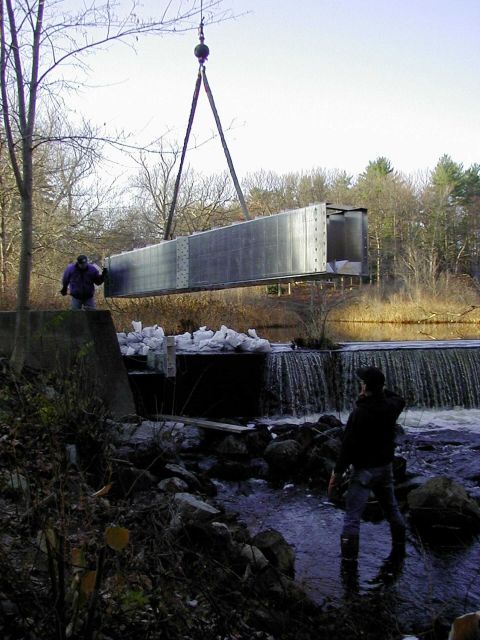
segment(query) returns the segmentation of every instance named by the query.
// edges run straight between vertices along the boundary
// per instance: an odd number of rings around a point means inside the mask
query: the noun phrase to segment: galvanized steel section
[[[180,237],[176,239],[176,289],[187,289],[189,286],[190,259],[189,242],[189,237]]]
[[[300,209],[292,210],[184,237],[109,257],[107,261],[109,276],[105,291],[106,297],[135,297],[251,285],[286,280],[303,280],[322,276],[328,273],[349,273],[360,275],[366,263],[366,210],[339,211],[322,202]]]
[[[303,209],[290,211],[218,229],[189,237],[190,253],[190,287],[196,289],[213,288],[269,281],[285,277],[303,276],[307,273],[314,274],[325,271],[326,265],[325,241],[326,227],[326,215],[325,204]]]
[[[327,205],[327,269],[329,273],[335,273],[341,275],[368,275],[368,236],[367,213],[366,209],[335,205]]]

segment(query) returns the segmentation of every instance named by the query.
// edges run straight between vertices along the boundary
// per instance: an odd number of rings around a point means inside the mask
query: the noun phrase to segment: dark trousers
[[[346,498],[346,510],[342,536],[359,536],[360,522],[371,491],[373,492],[379,503],[387,520],[392,527],[405,528],[405,522],[400,510],[395,496],[392,463],[383,466],[364,469],[355,469],[351,478]]]

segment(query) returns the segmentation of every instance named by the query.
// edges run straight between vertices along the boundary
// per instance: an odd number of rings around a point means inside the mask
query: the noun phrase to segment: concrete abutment
[[[30,342],[25,363],[28,367],[41,371],[65,374],[76,368],[84,376],[92,393],[102,400],[112,416],[118,419],[137,414],[125,366],[120,352],[113,322],[110,312],[101,310],[89,311],[66,311],[29,311]],[[13,349],[16,313],[12,311],[0,312],[0,355],[9,357]]]

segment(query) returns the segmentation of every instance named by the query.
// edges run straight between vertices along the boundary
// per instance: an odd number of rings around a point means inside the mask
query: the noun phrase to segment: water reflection
[[[339,342],[360,341],[391,341],[440,340],[480,339],[480,325],[476,324],[447,323],[439,324],[358,323],[337,322],[327,322],[327,334],[334,340]],[[265,328],[259,329],[259,335],[273,342],[289,342],[299,337],[304,337],[304,329],[301,325],[289,327]]]
[[[343,512],[329,502],[321,492],[298,486],[287,485],[283,490],[270,486],[266,482],[249,480],[240,484],[223,482],[217,483],[219,501],[228,508],[237,513],[253,534],[265,529],[272,528],[280,532],[295,549],[296,557],[295,570],[296,578],[315,602],[322,603],[326,600],[338,604],[342,602],[357,603],[367,611],[376,603],[378,616],[396,615],[400,627],[409,632],[428,627],[433,619],[441,615],[451,620],[461,613],[477,609],[480,597],[480,582],[478,578],[478,542],[454,547],[439,546],[431,547],[424,544],[413,531],[409,530],[405,556],[396,559],[389,555],[391,544],[389,527],[386,522],[362,522],[359,559],[357,563],[343,564],[340,557],[339,536],[343,520]]]

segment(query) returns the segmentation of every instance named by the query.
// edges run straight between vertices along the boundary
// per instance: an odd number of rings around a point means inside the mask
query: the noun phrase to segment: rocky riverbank
[[[2,373],[2,403],[0,413],[0,501],[4,515],[0,532],[0,629],[5,640],[56,638],[157,638],[173,640],[293,640],[363,638],[402,638],[388,592],[380,590],[367,601],[350,596],[342,601],[313,598],[297,579],[294,545],[276,528],[264,527],[252,532],[219,497],[218,484],[261,481],[272,487],[289,485],[310,487],[322,493],[339,449],[342,426],[334,416],[322,416],[317,422],[300,426],[260,424],[238,436],[170,422],[112,423],[88,394],[80,394],[75,380],[40,380],[35,376],[14,380],[4,363]],[[458,482],[443,478],[432,482],[431,474],[409,466],[409,459],[422,459],[427,446],[399,433],[401,455],[395,460],[397,485],[402,504],[417,535],[468,539],[466,544],[474,545],[480,524],[479,505]],[[447,618],[421,629],[424,638],[446,639]],[[470,477],[469,490],[479,478]],[[478,453],[477,444],[471,444],[472,453]]]

